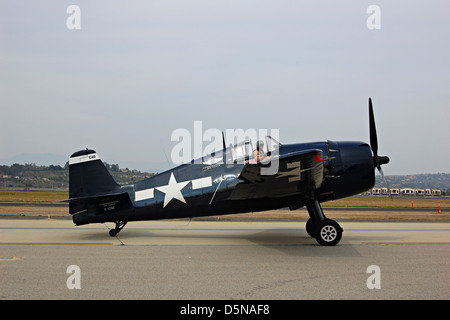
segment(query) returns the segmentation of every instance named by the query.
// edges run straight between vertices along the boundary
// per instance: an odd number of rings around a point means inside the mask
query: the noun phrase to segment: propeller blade
[[[387,187],[389,194],[392,200],[392,195],[390,191],[390,187],[386,179],[383,171],[381,167],[381,165],[377,165],[377,169],[378,169],[381,175],[385,185]]]
[[[374,159],[378,157],[378,142],[376,128],[374,115],[373,110],[372,101],[370,97],[369,100],[369,116],[370,136],[370,144],[374,155]]]
[[[385,185],[388,189],[391,198],[393,197],[390,193],[390,188],[384,175],[381,165],[389,163],[390,161],[389,157],[385,156],[378,156],[378,141],[375,120],[372,102],[371,98],[369,98],[369,117],[370,139],[370,145],[373,153],[373,157],[374,165],[377,168],[381,175]]]
[[[384,175],[384,173],[380,165],[378,165],[377,168],[380,173],[383,180],[386,186],[387,188],[388,186],[388,184]]]

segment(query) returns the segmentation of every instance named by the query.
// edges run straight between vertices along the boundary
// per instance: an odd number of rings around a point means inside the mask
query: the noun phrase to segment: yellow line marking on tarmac
[[[0,261],[16,261],[21,259],[17,257],[0,257]]]
[[[450,243],[450,242],[366,242],[363,244],[376,245],[449,245]]]
[[[113,245],[113,243],[69,243],[48,242],[41,242],[37,243],[29,242],[17,242],[7,243],[3,242],[5,243],[0,243],[0,245],[88,245],[86,246],[93,245]]]

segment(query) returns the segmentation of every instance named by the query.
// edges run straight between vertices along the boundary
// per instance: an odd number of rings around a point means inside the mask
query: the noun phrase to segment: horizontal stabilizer
[[[129,196],[127,192],[123,192],[119,193],[110,193],[97,195],[93,196],[89,196],[73,198],[61,201],[62,202],[69,202],[69,214],[75,214],[93,207],[100,207],[104,209],[112,203],[116,202],[123,198],[127,199],[130,204]]]

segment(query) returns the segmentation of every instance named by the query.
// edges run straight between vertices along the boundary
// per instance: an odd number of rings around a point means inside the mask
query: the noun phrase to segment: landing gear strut
[[[115,229],[112,229],[109,231],[109,235],[112,237],[116,236],[120,231],[124,228],[128,221],[118,221],[117,220]]]
[[[337,244],[341,239],[343,230],[337,222],[331,219],[326,218],[321,207],[319,202],[315,200],[306,207],[310,216],[306,224],[306,231],[311,237],[315,238],[318,243],[325,246],[333,246]]]

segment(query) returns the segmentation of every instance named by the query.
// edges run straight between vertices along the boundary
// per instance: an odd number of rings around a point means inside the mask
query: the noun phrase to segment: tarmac
[[[113,227],[113,223],[74,226],[70,219],[3,217],[0,221],[0,299],[75,300],[202,300],[317,300],[328,299],[346,300],[350,299],[365,300],[448,300],[450,296],[450,279],[448,275],[450,264],[450,225],[449,221],[431,222],[410,222],[338,220],[344,230],[342,241],[336,247],[322,247],[305,232],[305,221],[279,220],[174,220],[130,222],[117,237],[110,237],[107,230]]]

